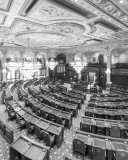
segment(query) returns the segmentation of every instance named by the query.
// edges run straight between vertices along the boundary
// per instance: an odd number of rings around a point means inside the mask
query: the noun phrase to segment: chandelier
[[[20,68],[21,67],[21,63],[17,62],[17,61],[14,57],[14,43],[12,40],[12,55],[10,55],[10,57],[8,58],[10,58],[9,62],[7,62],[5,63],[5,67],[12,72],[14,72]]]
[[[30,33],[28,31],[28,36],[27,39],[28,45],[27,54],[25,58],[24,57],[25,61],[24,60],[23,64],[21,64],[20,72],[23,73],[24,76],[28,78],[32,78],[33,75],[34,77],[34,73],[38,71],[39,68],[41,68],[41,64],[39,63],[35,63],[31,57],[29,55],[30,51],[29,50],[29,40],[30,42],[29,34]],[[28,26],[27,29],[29,31],[30,30],[30,29]]]
[[[71,66],[75,69],[78,74],[80,74],[82,70],[87,64],[86,62],[82,62],[80,57],[79,57],[76,55],[75,54],[74,62],[70,62],[70,66]]]
[[[53,58],[48,62],[49,69],[50,67],[51,71],[52,69],[53,71],[56,66],[57,64],[58,66],[58,62],[55,62]]]

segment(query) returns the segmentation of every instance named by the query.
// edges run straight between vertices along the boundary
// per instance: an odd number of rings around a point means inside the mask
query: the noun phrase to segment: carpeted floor
[[[72,148],[72,142],[73,138],[75,135],[74,130],[80,130],[79,125],[80,127],[80,124],[81,116],[84,115],[84,111],[88,101],[86,100],[84,104],[83,103],[82,108],[79,112],[78,116],[75,118],[73,118],[73,124],[69,131],[68,129],[65,129],[64,134],[64,140],[60,148],[57,148],[55,145],[50,151],[50,160],[63,160],[64,155],[68,155],[67,154],[71,156],[73,160],[74,157],[78,159],[79,160],[90,160],[89,158],[77,153],[73,153]],[[14,139],[16,139],[21,135],[25,135],[32,139],[35,139],[35,136],[33,135],[26,135],[26,129],[20,131],[18,128],[18,125],[15,120],[13,121],[9,121],[8,123],[8,117],[6,112],[5,114],[5,106],[1,104],[0,105],[0,115],[3,120],[11,126],[14,130]],[[3,139],[1,135],[0,136],[0,160],[9,160],[9,144]],[[15,89],[13,93],[15,99],[17,100],[17,90]],[[65,85],[70,91],[70,85]],[[19,102],[20,104],[24,106],[24,103],[20,101]],[[87,95],[87,99],[89,99],[90,95]],[[27,109],[30,111],[32,111],[29,108]],[[43,141],[40,141],[41,142],[39,143],[43,143]],[[37,141],[39,142],[38,140],[35,141]]]

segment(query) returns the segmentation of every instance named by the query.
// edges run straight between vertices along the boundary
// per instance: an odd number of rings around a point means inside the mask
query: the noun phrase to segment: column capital
[[[111,56],[111,53],[115,47],[111,46],[108,46],[104,48],[106,52],[107,56]]]
[[[115,57],[119,57],[120,55],[120,53],[116,52],[114,54]]]
[[[91,54],[86,54],[87,58],[90,58],[91,56]]]

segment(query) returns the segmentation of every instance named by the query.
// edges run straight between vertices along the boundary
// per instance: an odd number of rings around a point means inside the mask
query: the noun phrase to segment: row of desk
[[[65,96],[60,93],[55,93],[52,95],[54,95],[56,99],[58,99],[62,101],[68,102],[69,103],[78,105],[78,109],[81,109],[82,107],[82,103],[81,99],[77,99],[77,100],[73,98],[66,96]]]
[[[49,87],[56,97],[61,97],[62,99],[63,100],[67,102],[74,103],[72,104],[77,104],[79,109],[81,109],[81,103],[83,102],[81,98],[80,99],[78,98],[73,97],[69,97],[69,95],[65,95],[60,93],[64,93],[57,89],[57,87],[55,86],[53,86],[49,85]],[[54,89],[54,92],[53,89],[54,87],[55,89],[56,87],[56,90]],[[66,93],[67,93],[67,92],[66,91]]]
[[[29,87],[29,93],[35,98],[36,98],[41,102],[53,107],[63,111],[70,112],[71,112],[74,114],[72,115],[76,117],[78,113],[78,108],[77,104],[73,104],[65,102],[64,102],[61,100],[56,99],[55,97],[48,93],[45,93],[40,95],[40,92],[36,89],[33,87]]]
[[[88,156],[94,160],[127,160],[128,158],[128,140],[120,139],[116,140],[118,139],[111,137],[106,137],[99,135],[94,135],[93,133],[89,133],[80,131],[75,131],[75,137],[73,141],[73,149],[74,151]]]
[[[64,91],[63,90],[62,95],[65,95],[69,97],[74,98],[79,101],[80,99],[82,104],[84,103],[84,96],[80,95],[81,94],[72,93]]]
[[[23,99],[28,97],[28,93],[26,92],[24,88],[25,88],[29,85],[29,81],[28,80],[24,82],[18,86],[17,91],[18,96],[19,100],[25,100]]]
[[[68,112],[57,109],[58,108],[51,107],[45,104],[40,102],[34,98],[33,97],[29,97],[31,98],[25,99],[25,106],[27,106],[31,107],[33,112],[36,112],[37,115],[43,117],[41,118],[47,119],[54,122],[64,126],[65,127],[70,128],[72,124],[72,114]]]
[[[121,95],[112,93],[106,94],[100,93],[102,94],[95,94],[91,95],[90,99],[91,98],[98,97],[119,97]]]
[[[59,100],[55,98],[52,96],[45,94],[41,95],[40,94],[37,98],[39,101],[51,106],[60,110],[68,112],[72,112],[72,113],[75,118],[78,114],[78,106],[75,104],[68,103],[64,102],[61,100]]]
[[[54,136],[55,143],[59,148],[63,140],[64,136],[64,128],[63,126],[52,122],[48,120],[42,118],[33,114],[25,109],[25,108],[20,106],[17,102],[13,100],[14,101],[9,101],[7,104],[8,115],[10,116],[10,111],[12,114],[12,112],[16,113],[14,115],[17,121],[20,125],[23,124],[24,124],[24,127],[26,127],[29,133],[31,130],[35,133],[38,138],[43,138],[43,139],[47,145],[50,145],[50,142],[48,141],[52,140],[47,138],[46,139],[42,137],[42,132],[48,134],[48,137]]]
[[[128,103],[126,102],[89,102],[88,105],[89,108],[94,108],[107,109],[127,109],[128,107]]]
[[[32,140],[25,136],[20,136],[10,147],[10,158],[8,159],[13,160],[20,160],[18,159],[23,160],[49,160],[50,154],[50,147],[48,147],[42,144],[38,143],[33,140]]]
[[[107,110],[103,109],[103,111],[101,108],[101,110],[94,108],[95,109],[86,108],[85,111],[85,116],[98,118],[105,119],[117,120],[128,121],[128,110],[127,109],[121,110],[122,109],[116,110],[118,109],[114,110],[113,109],[111,110]]]
[[[128,101],[128,97],[126,96],[122,96],[124,97],[121,96],[119,97],[94,97],[90,98],[90,101],[94,101],[105,102],[121,102]]]
[[[72,90],[67,91],[70,93],[78,94],[83,97],[84,97],[84,101],[86,98],[86,93],[84,93],[84,92],[72,89]]]
[[[67,87],[63,86],[59,84],[57,84],[56,87],[60,89],[61,92],[66,91],[67,93]]]
[[[128,121],[123,121],[122,123],[122,121],[106,120],[101,119],[97,118],[93,118],[93,119],[90,117],[82,117],[80,124],[80,130],[87,132],[88,132],[101,135],[114,137],[118,138],[122,138],[127,139],[128,137]]]

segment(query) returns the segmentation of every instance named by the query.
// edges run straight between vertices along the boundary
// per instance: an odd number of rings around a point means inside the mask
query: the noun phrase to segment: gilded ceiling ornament
[[[82,25],[76,23],[62,22],[60,23],[56,23],[49,25],[48,24],[48,29],[51,30],[56,31],[62,33],[66,33],[70,34],[81,35],[85,32],[86,28]]]
[[[123,16],[119,19],[124,22],[128,22],[128,16],[124,15],[126,16]]]
[[[98,4],[105,3],[107,1],[105,0],[92,0],[93,2]]]
[[[3,37],[7,37],[11,34],[11,30],[9,28],[1,27],[0,28],[0,35],[3,39]]]
[[[110,3],[105,5],[103,6],[105,7],[103,7],[105,11],[110,12],[114,11],[115,10],[115,6],[114,6]]]
[[[118,17],[119,17],[124,14],[120,11],[118,10],[116,10],[113,14],[113,16]]]
[[[42,17],[46,19],[46,18],[57,17],[71,17],[71,14],[70,13],[66,13],[65,11],[65,13],[61,11],[58,11],[55,7],[51,6],[45,6],[41,8],[39,12],[41,13]]]

